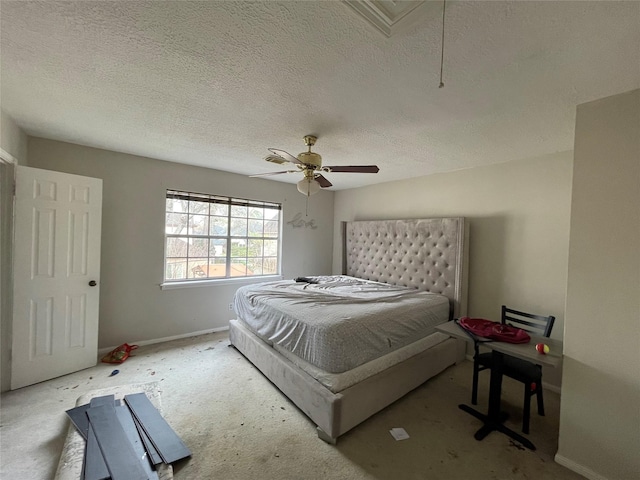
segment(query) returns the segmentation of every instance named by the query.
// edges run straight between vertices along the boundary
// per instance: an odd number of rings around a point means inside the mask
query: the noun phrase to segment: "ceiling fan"
[[[268,149],[272,154],[265,157],[266,161],[279,164],[291,163],[295,164],[298,170],[289,170],[252,175],[250,177],[256,177],[276,175],[286,173],[292,173],[303,172],[304,178],[297,185],[298,191],[308,196],[317,193],[322,188],[332,187],[332,183],[321,174],[325,173],[336,172],[361,173],[377,173],[380,169],[374,165],[350,166],[322,166],[322,157],[318,154],[311,151],[311,147],[316,143],[317,137],[312,135],[306,135],[304,138],[305,145],[309,148],[307,152],[302,152],[296,157],[290,154],[285,151],[273,148]]]

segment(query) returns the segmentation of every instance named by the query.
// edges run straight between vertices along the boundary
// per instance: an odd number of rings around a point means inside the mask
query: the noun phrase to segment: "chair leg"
[[[523,425],[522,430],[524,434],[529,434],[530,410],[531,392],[529,384],[525,384],[524,393],[523,419]]]
[[[472,398],[471,402],[473,405],[477,405],[477,400],[478,382],[478,378],[479,372],[477,367],[474,363],[473,379],[472,390]]]
[[[542,386],[538,384],[537,389],[537,402],[538,414],[541,416],[545,416],[544,410],[543,391]]]

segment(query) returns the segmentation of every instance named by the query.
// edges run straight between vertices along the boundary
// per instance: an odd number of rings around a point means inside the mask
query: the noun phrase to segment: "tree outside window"
[[[165,282],[242,277],[249,277],[280,274],[280,221],[281,204],[172,190],[167,190],[166,199],[165,246]]]

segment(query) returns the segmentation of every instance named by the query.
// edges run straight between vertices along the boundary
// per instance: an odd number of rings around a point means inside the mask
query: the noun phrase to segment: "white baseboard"
[[[128,343],[131,345],[135,345],[142,346],[155,344],[180,339],[186,338],[229,330],[228,326],[220,327],[178,335],[148,340],[136,341]],[[98,349],[98,354],[99,358],[110,352],[118,346],[109,347]]]
[[[582,465],[575,462],[557,453],[554,458],[555,462],[577,473],[590,480],[608,480],[607,478]]]

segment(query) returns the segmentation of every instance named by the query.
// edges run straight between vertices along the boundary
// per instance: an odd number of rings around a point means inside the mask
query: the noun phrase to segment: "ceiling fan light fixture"
[[[288,163],[286,160],[279,156],[275,155],[269,155],[264,158],[264,160],[274,163],[279,164],[281,164],[280,165]]]
[[[311,147],[315,145],[317,137],[313,135],[307,135],[303,138],[308,148],[308,152],[302,152],[296,157],[283,150],[275,148],[267,148],[271,155],[266,156],[264,160],[278,164],[293,163],[299,170],[289,170],[252,175],[250,177],[258,177],[301,172],[305,177],[297,183],[297,187],[298,191],[308,197],[317,193],[323,188],[328,188],[332,186],[331,182],[323,176],[323,173],[336,172],[367,173],[376,173],[380,170],[374,165],[358,165],[322,166],[322,157],[318,154],[311,151]]]
[[[319,192],[321,188],[320,184],[316,180],[311,177],[306,177],[297,183],[297,188],[299,192],[307,196],[313,195]]]

